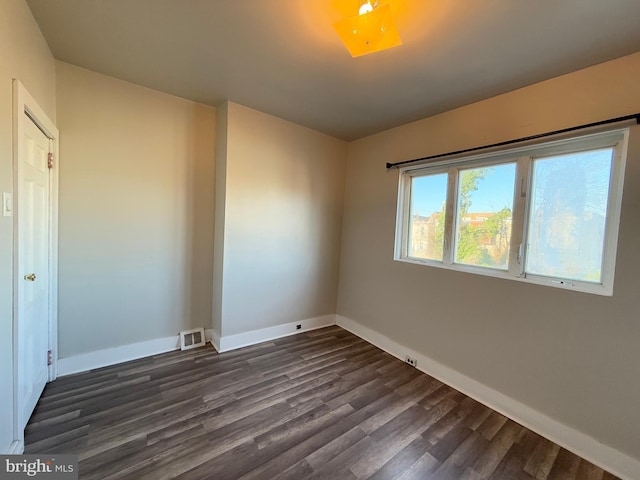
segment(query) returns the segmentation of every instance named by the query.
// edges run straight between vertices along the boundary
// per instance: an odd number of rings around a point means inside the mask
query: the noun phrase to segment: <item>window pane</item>
[[[613,152],[613,148],[596,150],[536,159],[533,163],[532,189],[528,231],[526,269],[527,273],[599,283],[601,279],[606,217]]]
[[[458,198],[456,228],[456,242],[455,259],[456,263],[501,269],[508,269],[509,249],[510,245],[516,164],[511,163],[488,167],[460,170],[458,181]]]
[[[443,246],[446,198],[447,198],[447,173],[433,175],[413,177],[411,181],[411,201],[409,233],[408,256],[418,258],[442,261],[443,257]]]

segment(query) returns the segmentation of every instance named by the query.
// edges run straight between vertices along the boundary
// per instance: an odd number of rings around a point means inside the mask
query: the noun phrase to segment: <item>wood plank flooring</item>
[[[187,479],[245,480],[254,479],[377,479],[408,480],[412,479],[609,480],[617,478],[338,327],[329,327],[222,354],[209,347],[183,352],[174,352],[58,379],[47,386],[26,430],[26,453],[72,453],[80,455],[80,478],[89,480],[132,479],[138,480]]]

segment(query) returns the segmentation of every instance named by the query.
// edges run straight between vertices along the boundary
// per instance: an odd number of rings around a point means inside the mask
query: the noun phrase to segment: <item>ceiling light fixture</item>
[[[363,0],[361,4],[359,10],[359,15],[364,15],[373,11],[373,6],[369,0]]]
[[[402,41],[394,22],[390,4],[378,5],[378,1],[361,0],[358,15],[344,19],[334,24],[333,26],[353,58],[402,45]]]

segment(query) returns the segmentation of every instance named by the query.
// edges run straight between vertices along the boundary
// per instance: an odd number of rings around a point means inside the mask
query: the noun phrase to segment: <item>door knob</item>
[[[24,278],[25,280],[30,281],[35,281],[37,277],[36,276],[34,273],[30,273],[32,274],[25,275]]]

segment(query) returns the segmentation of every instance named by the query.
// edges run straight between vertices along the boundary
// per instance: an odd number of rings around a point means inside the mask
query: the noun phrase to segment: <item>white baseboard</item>
[[[380,348],[403,361],[409,355],[417,360],[417,368],[522,425],[621,478],[627,480],[640,480],[640,460],[634,458],[620,452],[579,431],[567,426],[560,422],[464,375],[457,371],[400,344],[375,331],[341,315],[336,315],[336,324]]]
[[[205,335],[207,339],[207,341],[211,342],[214,348],[217,352],[220,352],[220,336],[212,329],[208,329],[206,330],[205,331]]]
[[[91,352],[70,357],[64,358],[58,360],[58,376],[63,376],[86,371],[129,361],[178,349],[180,348],[180,344],[179,335],[167,337]]]
[[[218,339],[218,346],[214,342],[214,346],[218,352],[224,352],[248,346],[267,341],[312,330],[329,326],[336,324],[336,315],[330,314],[275,326],[234,335],[222,336]],[[296,329],[296,325],[301,325],[301,329]]]
[[[14,440],[9,446],[8,450],[5,454],[12,455],[20,455],[24,453],[24,440]]]
[[[86,371],[129,361],[178,349],[180,348],[179,336],[175,336],[146,341],[97,351],[65,358],[58,359],[58,377]],[[329,326],[335,325],[335,315],[331,314],[267,328],[224,337],[220,337],[211,329],[205,329],[205,340],[210,341],[218,352],[228,351],[282,337]],[[301,329],[297,330],[296,325],[301,325]]]

